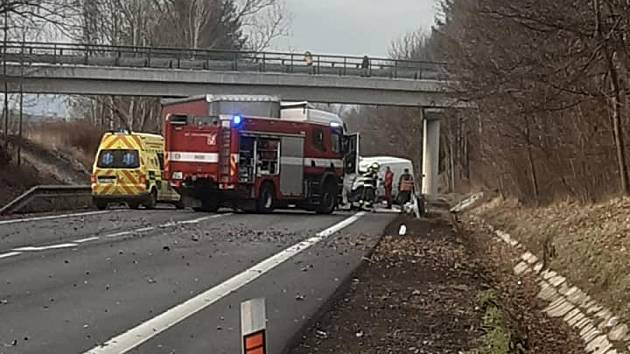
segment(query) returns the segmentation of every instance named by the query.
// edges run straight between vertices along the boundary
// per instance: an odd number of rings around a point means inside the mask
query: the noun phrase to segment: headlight
[[[172,177],[172,179],[176,180],[180,180],[183,179],[183,173],[181,172],[173,172]]]

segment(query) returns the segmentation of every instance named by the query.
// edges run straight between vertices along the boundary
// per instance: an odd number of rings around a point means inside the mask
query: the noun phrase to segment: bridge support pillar
[[[440,119],[432,116],[423,112],[423,166],[422,171],[423,175],[422,182],[422,193],[430,199],[436,198],[438,191],[438,184],[440,137]]]

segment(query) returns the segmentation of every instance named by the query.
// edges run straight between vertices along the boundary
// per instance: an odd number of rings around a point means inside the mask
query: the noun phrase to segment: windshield
[[[137,150],[102,150],[99,154],[97,163],[97,167],[102,168],[124,168],[126,169],[137,168],[140,166],[139,159],[139,154]]]

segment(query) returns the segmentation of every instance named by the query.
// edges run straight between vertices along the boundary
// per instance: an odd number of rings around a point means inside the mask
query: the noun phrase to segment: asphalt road
[[[342,212],[327,216],[298,212],[279,212],[267,215],[237,214],[206,214],[189,211],[163,210],[149,211],[114,210],[13,221],[0,220],[0,353],[118,353],[128,351],[132,353],[237,353],[241,350],[240,327],[240,302],[260,297],[266,298],[269,353],[284,352],[296,334],[360,263],[363,256],[371,249],[394,216],[390,214],[354,214]]]

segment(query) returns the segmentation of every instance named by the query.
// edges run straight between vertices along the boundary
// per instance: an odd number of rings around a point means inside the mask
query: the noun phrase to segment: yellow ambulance
[[[149,209],[155,208],[157,202],[174,204],[177,208],[184,208],[183,200],[170,186],[163,173],[164,165],[164,140],[161,135],[121,131],[104,133],[94,162],[91,180],[92,195],[94,204],[98,209],[106,209],[109,204],[115,204],[126,203],[131,209],[137,209],[142,205]]]

